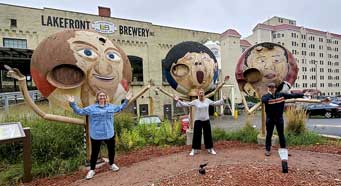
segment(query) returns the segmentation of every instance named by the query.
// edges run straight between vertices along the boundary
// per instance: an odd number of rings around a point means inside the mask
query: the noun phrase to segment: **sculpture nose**
[[[97,73],[103,75],[110,75],[112,73],[113,69],[112,65],[109,64],[111,63],[104,61],[106,60],[101,59],[96,63],[94,68]]]

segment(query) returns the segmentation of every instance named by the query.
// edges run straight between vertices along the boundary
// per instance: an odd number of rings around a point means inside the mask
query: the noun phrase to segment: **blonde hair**
[[[95,103],[99,103],[99,99],[98,98],[99,94],[104,93],[106,97],[105,104],[106,104],[108,100],[108,96],[106,91],[102,90],[100,90],[96,92],[96,98]]]

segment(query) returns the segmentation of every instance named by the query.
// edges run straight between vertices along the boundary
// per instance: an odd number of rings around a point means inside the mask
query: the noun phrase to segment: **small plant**
[[[298,135],[303,134],[306,130],[305,126],[306,124],[307,116],[306,111],[302,108],[300,107],[290,106],[285,113],[286,121],[286,132],[292,134]]]

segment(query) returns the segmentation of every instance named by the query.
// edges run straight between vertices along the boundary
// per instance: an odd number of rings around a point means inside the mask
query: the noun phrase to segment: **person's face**
[[[188,53],[183,57],[178,60],[177,63],[174,63],[171,68],[171,74],[178,84],[185,88],[189,90],[188,96],[196,96],[198,92],[198,88],[201,87],[206,88],[210,85],[213,80],[214,72],[216,65],[211,57],[206,53],[199,53],[191,52],[193,53]]]
[[[268,86],[268,91],[272,93],[273,95],[276,91],[276,87],[274,86]]]
[[[71,48],[74,52],[74,56],[77,61],[76,65],[82,69],[85,73],[87,77],[87,83],[92,91],[96,92],[101,89],[109,93],[109,97],[110,96],[114,95],[117,89],[118,85],[122,79],[123,62],[122,57],[118,50],[111,41],[107,39],[96,33],[89,32],[77,31],[75,37],[68,40]]]
[[[203,98],[205,94],[204,90],[203,89],[199,89],[198,94],[199,98]]]
[[[102,92],[103,93],[99,93],[97,99],[99,103],[105,103],[107,98],[106,94]]]
[[[263,74],[262,83],[267,84],[271,82],[275,82],[277,86],[283,81],[286,76],[288,72],[288,64],[287,60],[285,56],[285,51],[281,48],[275,45],[273,49],[264,48],[266,47],[259,46],[259,47],[254,48],[249,57],[247,63],[249,68],[256,68]]]

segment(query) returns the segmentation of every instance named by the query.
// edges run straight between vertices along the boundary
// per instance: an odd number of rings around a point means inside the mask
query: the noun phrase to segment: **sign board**
[[[92,24],[92,28],[97,32],[107,34],[114,33],[114,32],[116,29],[115,25],[113,23],[106,21],[96,21]]]
[[[20,138],[24,138],[25,136],[25,134],[23,130],[22,126],[20,122],[14,122],[12,123],[1,123],[0,126],[0,141],[2,140],[6,140]]]

